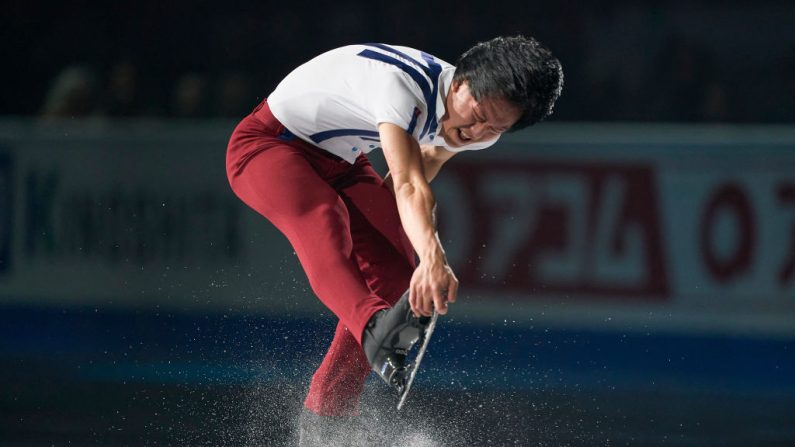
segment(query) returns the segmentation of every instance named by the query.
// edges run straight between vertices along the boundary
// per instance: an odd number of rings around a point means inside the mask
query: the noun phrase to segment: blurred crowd
[[[452,63],[470,45],[497,35],[523,34],[537,36],[562,60],[567,80],[554,116],[557,120],[602,121],[733,122],[795,122],[795,27],[788,26],[787,15],[795,16],[795,6],[763,1],[681,2],[661,0],[650,4],[613,0],[590,6],[567,0],[544,5],[514,5],[515,10],[492,8],[481,3],[458,2],[456,7],[419,2],[365,8],[356,3],[337,2],[271,7],[266,2],[213,11],[205,3],[158,6],[145,0],[141,9],[128,12],[121,7],[88,0],[79,5],[96,17],[79,23],[52,19],[50,37],[27,41],[31,48],[16,49],[33,55],[33,72],[39,75],[37,93],[9,93],[0,113],[52,117],[116,117],[237,118],[249,112],[294,66],[328,49],[349,43],[375,41],[418,47]],[[36,77],[19,77],[16,84],[35,81]],[[58,19],[66,10],[52,13]],[[421,7],[427,14],[415,13]]]
[[[60,71],[52,81],[39,114],[43,117],[58,118],[78,116],[136,117],[147,116],[193,118],[229,117],[242,116],[262,98],[262,92],[258,92],[249,73],[241,71],[229,71],[216,74],[189,72],[179,75],[164,95],[160,93],[160,89],[151,85],[145,78],[140,67],[129,61],[122,61],[105,72],[96,70],[87,64],[72,64]]]

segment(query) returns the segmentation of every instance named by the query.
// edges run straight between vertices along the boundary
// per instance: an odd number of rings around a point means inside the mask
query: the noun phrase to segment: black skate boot
[[[436,318],[414,316],[408,301],[409,294],[408,290],[392,308],[379,311],[373,315],[365,329],[362,338],[362,344],[368,360],[373,370],[388,384],[396,390],[402,401],[410,385],[410,381],[421,359],[419,355],[415,358],[414,365],[407,364],[407,356],[412,347],[418,342],[422,342],[429,336]]]

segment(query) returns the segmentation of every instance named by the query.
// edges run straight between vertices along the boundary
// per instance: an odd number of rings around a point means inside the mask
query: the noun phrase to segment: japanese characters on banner
[[[795,333],[795,305],[795,128],[740,128],[556,124],[540,126],[506,137],[492,149],[456,155],[432,184],[439,206],[440,234],[463,291],[492,318],[523,304],[564,319],[605,309],[642,312],[665,310],[678,321],[696,315],[735,327],[756,317],[756,327]],[[175,308],[200,311],[221,310],[318,312],[319,307],[288,244],[272,226],[234,197],[225,178],[224,153],[231,124],[181,126],[152,123],[93,129],[40,129],[24,125],[6,125],[0,133],[0,301],[6,303]]]
[[[485,289],[507,289],[532,295],[550,293],[645,300],[669,300],[677,296],[715,293],[731,299],[754,295],[756,303],[778,299],[795,302],[795,147],[775,155],[775,163],[742,159],[715,161],[696,156],[691,160],[667,160],[658,156],[647,161],[593,160],[593,154],[584,153],[584,161],[556,161],[549,158],[528,156],[520,159],[470,162],[461,160],[451,174],[441,180],[439,199],[444,233],[451,241],[448,248],[463,281]],[[764,154],[759,150],[749,149],[749,154]]]
[[[507,288],[516,292],[580,294],[662,299],[670,294],[670,283],[666,268],[659,196],[654,183],[654,174],[650,166],[609,163],[562,163],[540,160],[517,160],[486,163],[461,163],[455,170],[455,177],[448,178],[446,187],[457,190],[462,200],[451,203],[441,199],[441,207],[460,207],[455,218],[443,220],[445,226],[467,225],[466,230],[452,230],[466,234],[466,243],[458,248],[454,242],[451,248],[463,282],[489,289]]]
[[[787,128],[653,127],[613,126],[601,128],[559,126],[536,134],[526,133],[503,142],[502,151],[463,158],[438,183],[440,215],[449,254],[462,281],[485,304],[475,311],[492,319],[504,315],[534,315],[536,322],[615,329],[701,331],[740,335],[793,337],[795,326],[795,134]]]

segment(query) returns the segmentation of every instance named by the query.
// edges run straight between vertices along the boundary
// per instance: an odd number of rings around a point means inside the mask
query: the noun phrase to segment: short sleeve
[[[404,129],[418,139],[421,125],[427,117],[427,108],[420,93],[416,92],[412,85],[414,81],[410,80],[405,74],[397,72],[387,72],[381,79],[373,80],[370,85],[372,94],[368,96],[370,110],[375,120],[375,126],[385,122],[394,124]]]

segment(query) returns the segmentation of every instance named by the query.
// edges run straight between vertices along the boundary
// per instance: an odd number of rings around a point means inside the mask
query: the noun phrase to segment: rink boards
[[[571,384],[597,380],[606,368],[625,385],[652,375],[683,382],[760,386],[780,390],[794,388],[792,345],[795,328],[795,129],[784,127],[719,127],[550,124],[509,136],[492,149],[456,156],[433,185],[439,204],[440,234],[463,288],[448,325],[450,338],[464,341],[438,352],[450,366],[481,361],[470,349],[487,352],[486,364],[516,363],[515,374],[496,368],[488,382],[495,386],[544,386],[543,381],[527,379],[540,371]],[[49,349],[41,337],[55,339],[58,352],[88,355],[86,346],[112,351],[111,340],[137,338],[141,326],[149,329],[148,340],[181,352],[178,344],[168,345],[173,333],[207,324],[210,332],[225,327],[240,337],[249,320],[281,328],[289,335],[303,327],[326,326],[330,317],[313,296],[288,244],[276,230],[233,197],[225,178],[223,150],[234,123],[93,122],[60,126],[5,121],[0,128],[0,296],[6,321],[3,352],[15,355]],[[197,362],[224,364],[200,338]],[[49,334],[24,329],[32,321],[48,322]],[[143,348],[138,362],[153,363]],[[322,341],[309,350],[322,352]]]

